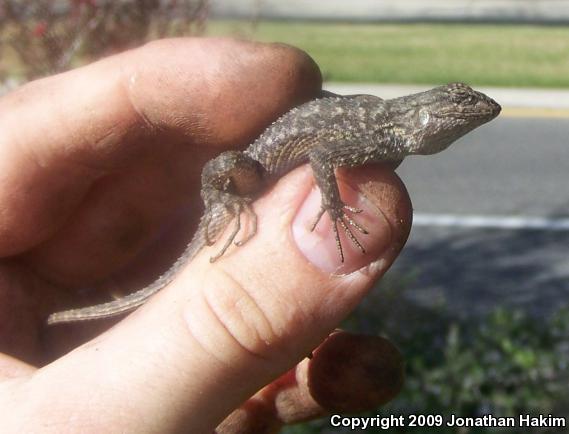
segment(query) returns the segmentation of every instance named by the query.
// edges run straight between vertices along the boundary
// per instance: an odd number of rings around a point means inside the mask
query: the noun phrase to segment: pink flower
[[[32,34],[36,37],[43,37],[47,31],[48,27],[47,23],[44,21],[39,21],[35,26],[32,31]]]

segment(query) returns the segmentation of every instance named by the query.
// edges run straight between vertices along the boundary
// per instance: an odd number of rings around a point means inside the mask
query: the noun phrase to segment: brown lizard
[[[205,211],[194,237],[183,253],[170,269],[150,285],[123,298],[94,306],[55,313],[49,316],[48,323],[52,324],[109,317],[134,309],[171,282],[179,270],[206,245],[210,245],[234,218],[233,229],[218,254],[211,258],[212,262],[222,256],[232,243],[241,246],[256,233],[256,216],[249,204],[266,189],[268,183],[302,164],[309,163],[322,196],[322,204],[312,230],[325,212],[331,217],[340,260],[344,258],[337,227],[338,223],[351,241],[363,252],[363,248],[351,228],[360,233],[368,233],[348,214],[361,212],[343,203],[340,197],[334,170],[339,167],[355,167],[376,162],[399,162],[409,155],[427,155],[443,151],[453,142],[475,128],[495,118],[501,111],[500,105],[487,96],[461,83],[453,83],[419,93],[389,100],[370,95],[343,96],[327,93],[321,98],[310,101],[290,110],[274,122],[246,150],[224,152],[206,164],[202,173],[201,195],[205,205]],[[244,212],[252,218],[253,227],[245,239],[234,241],[241,228],[241,216]]]

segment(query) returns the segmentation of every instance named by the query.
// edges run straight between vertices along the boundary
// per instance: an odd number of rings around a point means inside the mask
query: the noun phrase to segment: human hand
[[[409,199],[400,181],[388,167],[363,168],[340,175],[343,198],[351,205],[365,209],[360,221],[372,231],[365,241],[369,253],[346,249],[345,277],[329,275],[338,258],[331,230],[322,223],[314,234],[307,230],[321,203],[308,168],[299,168],[281,179],[254,205],[260,221],[257,235],[242,248],[234,248],[213,265],[208,260],[219,246],[204,249],[168,288],[113,328],[62,357],[65,351],[100,332],[110,322],[83,323],[44,329],[45,316],[55,310],[103,301],[114,288],[138,289],[171,264],[200,216],[199,177],[202,165],[223,150],[245,146],[278,115],[318,94],[321,85],[318,69],[308,57],[292,48],[215,39],[163,40],[76,70],[32,83],[0,99],[0,258],[0,345],[5,355],[0,355],[0,409],[5,432],[61,432],[62,427],[90,432],[210,432],[221,420],[248,397],[299,362],[347,315],[395,258],[407,236],[411,219]],[[91,287],[87,294],[73,289]]]

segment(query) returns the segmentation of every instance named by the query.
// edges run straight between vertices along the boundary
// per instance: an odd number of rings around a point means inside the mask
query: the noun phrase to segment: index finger
[[[198,150],[195,171],[214,154],[231,147],[245,146],[270,121],[293,106],[313,97],[319,90],[321,79],[317,66],[307,55],[290,47],[252,43],[227,39],[203,39],[196,38],[158,41],[132,51],[111,57],[85,67],[28,84],[0,100],[0,257],[20,253],[48,239],[76,209],[97,180],[141,158],[149,158],[165,152],[164,148],[177,146],[194,147]]]

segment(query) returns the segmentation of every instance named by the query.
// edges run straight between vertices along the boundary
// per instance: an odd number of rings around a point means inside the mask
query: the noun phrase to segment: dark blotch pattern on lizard
[[[234,226],[217,255],[211,258],[212,262],[222,256],[231,245],[242,245],[256,233],[256,217],[249,204],[266,189],[267,184],[302,164],[309,163],[322,196],[321,210],[317,216],[313,228],[325,212],[331,218],[340,260],[345,260],[338,232],[338,225],[361,251],[365,250],[358,240],[357,233],[368,233],[351,216],[361,211],[344,204],[341,200],[334,170],[339,167],[357,167],[370,163],[387,161],[398,162],[410,155],[427,155],[443,151],[453,142],[475,128],[493,119],[500,113],[501,107],[494,100],[462,83],[453,83],[419,93],[389,100],[369,95],[342,96],[323,92],[323,97],[306,103],[287,112],[272,124],[246,150],[224,152],[206,164],[202,173],[201,195],[205,205],[205,211],[196,233],[184,253],[167,272],[150,285],[121,299],[95,306],[52,314],[47,321],[51,324],[108,317],[129,311],[141,305],[152,295],[172,281],[177,272],[205,246],[213,244],[232,219]],[[252,226],[244,238],[238,239],[243,214],[249,214]]]

